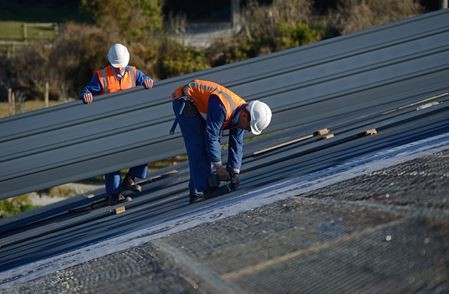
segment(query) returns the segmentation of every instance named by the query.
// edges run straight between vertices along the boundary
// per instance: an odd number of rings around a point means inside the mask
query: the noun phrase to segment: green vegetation
[[[57,1],[40,1],[39,5],[34,5],[28,1],[3,1],[0,4],[0,40],[5,41],[23,41],[27,40],[54,39],[57,33],[59,24],[69,21],[87,21],[88,19],[80,10],[78,1],[64,1],[64,3]]]
[[[278,38],[276,41],[280,50],[291,48],[304,45],[315,42],[321,39],[322,37],[318,30],[311,29],[307,24],[300,22],[294,23],[281,23],[277,24]]]
[[[24,100],[43,99],[46,81],[50,83],[50,100],[64,100],[78,97],[79,91],[90,79],[93,71],[107,64],[106,53],[110,44],[118,42],[126,44],[131,52],[131,63],[155,79],[163,79],[238,61],[294,47],[312,43],[322,39],[348,33],[368,27],[418,14],[421,10],[417,0],[390,1],[386,0],[342,0],[336,10],[331,10],[325,15],[319,15],[314,12],[311,0],[273,0],[272,5],[261,5],[254,1],[248,1],[246,8],[242,9],[241,29],[229,38],[219,40],[206,50],[200,50],[177,43],[164,27],[160,0],[134,0],[126,2],[116,0],[68,1],[72,8],[69,16],[63,17],[63,10],[67,7],[54,0],[46,0],[43,5],[54,9],[61,14],[51,20],[48,16],[32,17],[33,10],[36,5],[29,5],[30,1],[18,1],[17,6],[28,4],[26,15],[21,15],[21,20],[41,20],[55,22],[67,19],[77,21],[61,22],[58,26],[58,34],[52,39],[50,30],[33,32],[30,27],[27,34],[29,39],[33,36],[40,36],[40,42],[36,42],[22,48],[8,49],[7,57],[0,60],[0,97],[7,97],[6,90],[11,87]],[[23,39],[23,34],[17,24],[7,23],[12,29],[5,29],[4,38]],[[0,4],[0,8],[18,12],[10,2],[7,6]],[[6,37],[6,31],[15,32]],[[94,23],[82,20],[91,19]]]
[[[24,39],[24,35],[23,22],[13,21],[1,21],[0,24],[0,36],[2,40],[12,40],[23,41]]]
[[[157,32],[162,30],[162,11],[161,2],[157,0],[130,0],[126,1],[118,0],[81,0],[81,8],[86,14],[90,15],[95,22],[97,26],[107,33],[117,33],[126,41],[125,43],[136,41],[147,38],[153,32]]]
[[[39,192],[50,196],[51,197],[58,197],[63,198],[72,196],[76,195],[76,190],[72,188],[62,185],[58,186],[52,187],[51,188],[40,191]]]
[[[0,200],[0,218],[3,218],[11,216],[34,208],[29,199],[28,196],[22,195],[23,196],[19,196],[10,198],[4,200]]]
[[[175,41],[167,38],[160,48],[160,57],[157,68],[158,74],[167,77],[176,76],[196,71],[207,69],[211,67],[205,53],[197,51],[197,50],[183,46]]]

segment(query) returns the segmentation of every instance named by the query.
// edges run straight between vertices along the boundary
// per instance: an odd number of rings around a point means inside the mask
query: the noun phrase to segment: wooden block
[[[120,214],[125,212],[126,211],[125,206],[123,206],[115,208],[115,214]]]
[[[370,129],[365,132],[365,135],[373,135],[377,134],[377,130],[374,128],[372,129]]]
[[[336,136],[332,133],[331,133],[329,134],[328,134],[324,136],[322,136],[322,139],[329,139],[334,137]]]
[[[321,129],[315,132],[314,133],[315,136],[323,136],[329,134],[330,130],[326,128],[325,129]]]

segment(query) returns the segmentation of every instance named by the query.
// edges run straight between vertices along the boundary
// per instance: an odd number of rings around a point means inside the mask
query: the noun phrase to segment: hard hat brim
[[[253,109],[255,105],[254,101],[252,102],[251,102],[247,105],[247,109],[250,114],[251,119],[250,124],[251,133],[255,135],[257,135],[261,134],[261,131],[256,128],[255,125],[256,123],[254,117],[254,109]]]
[[[126,67],[127,65],[128,64],[118,63],[110,63],[112,67],[113,66],[115,68],[117,68]]]
[[[261,131],[259,131],[254,128],[252,122],[251,125],[251,133],[255,135],[260,135],[261,133]]]

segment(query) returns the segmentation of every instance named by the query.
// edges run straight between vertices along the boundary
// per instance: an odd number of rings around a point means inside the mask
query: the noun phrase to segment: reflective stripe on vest
[[[218,94],[221,95],[226,98],[226,99],[229,103],[231,108],[231,113],[235,112],[236,106],[233,99],[226,93],[224,92],[219,91]]]
[[[101,71],[101,77],[103,81],[103,85],[104,89],[103,89],[105,94],[109,93],[109,89],[107,79],[106,68],[103,68]]]
[[[136,80],[134,72],[134,67],[131,67],[129,73],[130,73],[131,85],[132,87],[136,87]]]
[[[184,93],[187,97],[188,89],[191,88],[196,88],[210,92],[213,94],[222,95],[228,102],[231,108],[231,114],[236,108],[236,106],[233,99],[228,95],[228,93],[221,91],[217,91],[217,87],[213,87],[201,84],[194,81],[192,81],[184,87]]]
[[[211,95],[216,95],[221,101],[224,105],[226,110],[226,119],[223,128],[228,125],[233,114],[237,107],[247,102],[228,89],[215,83],[207,81],[195,80],[186,85],[183,89],[184,94],[192,101],[195,103],[198,109],[203,116],[203,117],[207,115],[207,102]],[[196,89],[197,94],[194,98],[190,96],[189,91],[190,89],[194,94]],[[198,92],[200,90],[206,93]],[[234,97],[231,97],[231,93],[232,93]],[[225,100],[228,104],[226,106]],[[226,92],[229,91],[230,93]]]
[[[215,92],[217,89],[217,87],[213,87],[201,84],[196,82],[197,81],[193,81],[189,83],[184,87],[184,93],[187,97],[189,87],[190,88],[196,88],[210,92]]]

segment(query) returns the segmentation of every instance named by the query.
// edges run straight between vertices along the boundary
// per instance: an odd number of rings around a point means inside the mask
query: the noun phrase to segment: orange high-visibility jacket
[[[102,90],[101,94],[114,93],[122,90],[131,88],[136,87],[136,68],[132,66],[127,67],[128,70],[125,70],[124,76],[119,81],[117,78],[115,73],[112,69],[110,65],[101,70],[97,71],[98,78],[102,87]]]
[[[203,80],[194,80],[186,85],[181,86],[176,90],[176,94],[178,97],[187,96],[194,104],[202,116],[206,119],[208,111],[208,102],[211,95],[216,95],[220,99],[226,110],[226,119],[222,129],[226,128],[228,126],[235,111],[239,106],[246,103],[246,101],[230,90],[214,82]]]

